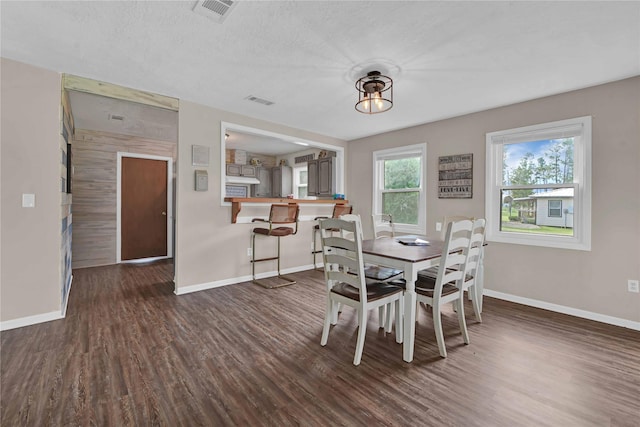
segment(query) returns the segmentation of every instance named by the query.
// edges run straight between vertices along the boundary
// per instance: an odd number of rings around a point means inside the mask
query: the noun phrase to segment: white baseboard
[[[190,293],[224,286],[251,281],[253,277],[250,275],[237,277],[199,284],[183,287],[175,288],[174,293],[177,295],[182,295]],[[290,274],[313,269],[313,264],[280,270],[282,274]],[[257,279],[262,279],[277,276],[277,271],[263,272],[255,275]]]
[[[0,322],[0,331],[3,331],[23,327],[46,322],[50,321],[57,320],[64,318],[63,314],[59,311],[52,312],[46,313],[14,319],[6,321]]]
[[[614,317],[561,305],[546,302],[504,293],[484,288],[484,295],[486,296],[530,306],[586,319],[640,331],[640,322]]]

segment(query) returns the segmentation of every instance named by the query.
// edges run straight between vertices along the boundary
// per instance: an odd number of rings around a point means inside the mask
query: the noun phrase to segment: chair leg
[[[386,313],[385,324],[385,332],[389,334],[392,330],[392,322],[391,320],[393,315],[394,309],[394,305],[390,303],[384,306],[385,308]]]
[[[433,323],[437,342],[439,350],[441,357],[446,358],[447,356],[446,346],[445,345],[441,317],[441,309],[439,305],[435,305],[432,307],[433,315]]]
[[[338,316],[340,312],[342,304],[336,302],[332,302],[332,314],[331,323],[332,325],[336,325],[338,321]]]
[[[251,249],[251,253],[252,257],[251,261],[252,267],[252,281],[256,283],[255,268],[255,262],[256,264],[255,255],[256,251],[255,250],[255,242],[256,234],[252,232]]]
[[[480,298],[478,295],[478,287],[474,285],[474,286],[470,287],[469,290],[469,295],[472,296],[472,303],[474,311],[475,316],[478,322],[482,323],[482,319],[481,315],[480,304],[479,300]]]
[[[252,235],[252,257],[251,261],[252,265],[252,282],[258,285],[268,289],[276,288],[284,286],[291,285],[297,282],[291,278],[281,275],[280,268],[280,236],[277,236],[277,257],[271,257],[259,259],[256,259],[255,251],[255,239],[256,235],[254,232]],[[258,262],[274,260],[277,260],[277,278],[286,281],[283,283],[272,284],[256,279],[255,270],[255,264]]]
[[[360,307],[358,311],[358,332],[356,348],[353,364],[357,366],[360,364],[363,351],[365,337],[366,333],[367,319],[367,312],[364,307]]]
[[[378,307],[379,324],[379,328],[385,328],[385,305],[381,305],[383,306]]]
[[[457,311],[459,324],[460,328],[465,344],[469,344],[470,343],[464,312],[464,294],[465,293],[461,292],[460,297],[457,301],[458,309]]]
[[[396,302],[395,312],[396,332],[396,343],[403,343],[403,339],[404,327],[403,323],[404,303],[403,297],[400,297]]]
[[[321,231],[314,228],[313,231],[313,236],[312,240],[313,244],[312,252],[313,258],[313,269],[318,270],[323,270],[323,268],[321,268],[317,267],[317,262],[316,258],[317,254],[321,253],[322,252],[322,248],[318,249],[317,246],[317,237],[320,232]]]
[[[327,302],[324,322],[322,336],[321,341],[321,345],[324,346],[327,344],[330,329],[330,325],[334,316],[334,311],[335,304],[333,300],[331,299],[330,295],[327,295]]]

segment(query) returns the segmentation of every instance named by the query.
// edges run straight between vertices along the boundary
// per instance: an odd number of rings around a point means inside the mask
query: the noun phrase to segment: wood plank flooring
[[[466,307],[471,344],[464,346],[453,311],[445,311],[444,328],[449,358],[440,359],[428,310],[419,309],[414,363],[402,362],[402,347],[377,327],[377,311],[371,311],[361,366],[352,366],[357,328],[355,313],[346,307],[323,349],[320,344],[324,306],[324,285],[322,272],[312,271],[296,274],[297,285],[271,290],[245,283],[179,296],[173,295],[172,266],[169,262],[76,269],[66,319],[1,332],[1,426],[200,426],[640,426],[640,333],[485,297],[482,325],[474,320],[471,307]]]

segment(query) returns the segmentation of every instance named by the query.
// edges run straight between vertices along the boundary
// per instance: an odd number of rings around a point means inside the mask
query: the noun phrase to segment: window
[[[308,193],[307,191],[308,181],[308,174],[306,164],[305,166],[297,167],[293,168],[294,182],[294,190],[295,198],[300,199],[306,198]]]
[[[486,192],[487,240],[500,242],[583,250],[590,250],[591,210],[591,116],[565,120],[486,134],[487,151]]]
[[[373,152],[374,172],[373,213],[386,213],[392,215],[396,231],[407,233],[426,234],[426,144],[416,145],[377,151]]]
[[[548,216],[551,217],[562,217],[562,200],[549,200],[548,203]]]

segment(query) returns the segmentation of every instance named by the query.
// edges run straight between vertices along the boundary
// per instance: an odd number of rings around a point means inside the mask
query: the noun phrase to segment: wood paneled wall
[[[61,166],[60,170],[61,190],[61,251],[60,255],[61,271],[61,310],[65,312],[72,279],[72,196],[70,191],[72,184],[68,172],[69,168],[72,168],[72,152],[68,148],[74,132],[74,123],[67,91],[63,89],[61,95],[61,120],[60,135],[59,139],[61,154]]]
[[[178,145],[174,142],[152,140],[129,136],[77,129],[73,143],[74,178],[73,185],[73,268],[78,268],[112,264],[116,263],[116,242],[117,152],[125,152],[170,157],[174,159],[174,172]]]

